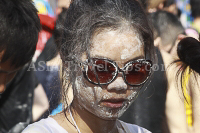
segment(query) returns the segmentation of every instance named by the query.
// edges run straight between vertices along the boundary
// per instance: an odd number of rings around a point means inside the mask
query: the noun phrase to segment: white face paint
[[[121,53],[121,58],[122,60],[128,58],[130,58],[132,54],[133,54],[137,51],[140,50],[141,46],[142,48],[142,43],[140,39],[139,40],[139,35],[136,35],[133,39],[133,41],[137,43],[138,45],[134,47],[131,45],[126,45],[126,49],[124,49]]]
[[[78,77],[77,79],[76,77],[76,86],[77,92],[76,96],[78,99],[79,105],[88,111],[97,116],[101,118],[111,120],[119,118],[127,109],[135,99],[138,93],[138,91],[134,90],[129,90],[128,94],[122,94],[110,93],[105,90],[105,89],[98,86],[93,86],[91,87],[83,85],[82,77]],[[127,100],[123,102],[123,105],[119,108],[111,108],[107,107],[102,104],[102,100],[112,99],[113,98],[123,98]],[[132,87],[131,89],[133,89]]]
[[[94,50],[93,55],[91,52],[91,56],[100,56],[104,57],[106,55],[104,54],[114,57],[118,57],[116,58],[119,59],[115,61],[122,61],[127,59],[131,59],[134,54],[139,54],[140,52],[143,53],[143,43],[140,38],[138,33],[134,30],[130,30],[121,32],[120,30],[116,31],[106,31],[99,34],[94,38],[93,39],[93,45],[92,50]],[[115,53],[113,56],[109,53],[112,52],[115,51]],[[105,51],[100,51],[102,48],[102,50],[106,47],[107,50]],[[95,54],[98,52],[100,55]],[[107,38],[106,40],[103,38]],[[117,58],[119,57],[120,55],[120,58]],[[110,36],[111,38],[108,37]],[[105,33],[107,34],[104,34]],[[107,45],[108,44],[110,45]],[[119,56],[116,56],[117,55]],[[122,60],[119,60],[120,59]]]
[[[104,119],[112,120],[116,119],[121,116],[135,99],[139,91],[138,91],[140,87],[132,87],[126,84],[123,79],[121,73],[119,73],[117,78],[111,83],[107,85],[102,85],[102,88],[87,81],[84,77],[80,76],[76,78],[76,92],[75,96],[77,99],[79,105],[88,111],[97,116]],[[119,67],[123,66],[125,62],[132,60],[136,58],[144,58],[144,54],[142,44],[143,43],[136,38],[139,38],[137,34],[132,30],[122,32],[116,31],[105,31],[93,37],[93,46],[90,51],[91,57],[97,57],[108,58],[116,62]],[[85,54],[81,57],[84,62],[86,58]]]

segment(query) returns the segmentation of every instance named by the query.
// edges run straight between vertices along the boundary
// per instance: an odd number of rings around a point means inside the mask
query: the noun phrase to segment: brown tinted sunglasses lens
[[[131,85],[137,85],[143,83],[148,77],[150,73],[150,68],[151,68],[150,64],[136,63],[132,63],[134,64],[130,64],[126,70],[128,70],[124,73],[125,75],[126,82],[127,82]]]
[[[107,83],[111,81],[115,75],[116,70],[115,66],[112,66],[114,65],[110,63],[105,60],[97,60],[93,62],[96,62],[92,65],[94,66],[88,66],[88,70],[87,73],[88,78],[90,81],[95,83],[98,84],[98,82],[97,78],[98,78],[100,83],[102,84]],[[96,77],[96,75],[97,74],[98,77]],[[94,73],[96,72],[96,74]]]

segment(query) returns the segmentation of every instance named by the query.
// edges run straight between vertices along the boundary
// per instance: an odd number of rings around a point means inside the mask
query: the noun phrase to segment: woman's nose
[[[126,83],[124,82],[123,77],[117,77],[114,81],[107,86],[107,90],[110,91],[123,91],[127,90],[128,87]]]

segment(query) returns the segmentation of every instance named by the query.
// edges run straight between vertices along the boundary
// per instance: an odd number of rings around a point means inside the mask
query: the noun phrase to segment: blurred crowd
[[[195,133],[200,132],[200,103],[200,86],[198,85],[199,77],[199,72],[194,68],[200,66],[199,61],[193,59],[199,59],[195,56],[200,55],[200,51],[187,53],[189,48],[182,50],[180,45],[182,40],[188,37],[191,37],[199,41],[200,25],[200,0],[139,0],[148,15],[154,34],[154,44],[157,57],[157,64],[154,64],[154,73],[147,85],[143,87],[136,101],[129,108],[120,119],[126,122],[138,125],[143,127],[154,133]],[[11,53],[16,53],[16,48],[12,48],[12,45],[8,46],[0,46],[0,118],[0,133],[19,133],[29,124],[40,120],[54,114],[61,112],[64,107],[62,105],[62,84],[61,77],[64,72],[62,68],[62,64],[59,53],[57,49],[59,41],[59,28],[64,28],[61,23],[67,9],[70,5],[70,0],[33,0],[34,5],[38,11],[37,14],[39,18],[41,26],[32,27],[26,31],[22,29],[19,34],[23,32],[29,32],[13,38],[11,34],[10,40],[15,39],[17,43],[21,43],[20,37],[30,43],[29,35],[35,32],[39,35],[35,49],[28,45],[24,48],[21,48],[19,52],[24,52],[21,57]],[[8,62],[4,62],[5,54],[9,60],[10,58],[21,63],[15,63],[17,67],[13,68],[12,61]],[[69,89],[69,104],[73,98],[73,92]],[[32,20],[28,17],[27,21],[31,21],[36,24],[36,17]],[[5,30],[0,27],[0,32],[3,36]],[[14,50],[7,53],[5,52],[8,48]],[[4,3],[0,2],[0,12]],[[194,46],[193,49],[198,49],[200,46]],[[25,61],[22,63],[18,60],[20,59]],[[4,34],[9,37],[9,32]],[[3,42],[2,36],[0,39],[1,43]],[[196,62],[196,64],[190,64],[190,62]],[[6,43],[13,43],[10,41],[6,41]],[[177,48],[181,49],[182,51],[177,51]],[[14,7],[7,10],[14,10]],[[17,21],[14,17],[12,21]],[[0,19],[3,15],[0,13]],[[186,45],[190,45],[191,41]],[[16,0],[16,5],[19,0]],[[23,47],[18,45],[16,47]],[[31,50],[35,52],[30,53]],[[0,23],[4,22],[0,20]]]

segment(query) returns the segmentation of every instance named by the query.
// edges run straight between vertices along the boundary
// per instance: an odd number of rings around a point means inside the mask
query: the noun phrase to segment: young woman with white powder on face
[[[54,116],[50,116],[47,118],[28,126],[23,132],[25,133],[36,132],[41,132],[84,133],[123,133],[127,132],[136,133],[150,133],[147,130],[136,125],[129,124],[118,120],[119,118],[136,98],[141,88],[146,82],[152,74],[151,66],[154,61],[153,40],[152,30],[149,25],[145,14],[138,1],[134,0],[74,0],[60,21],[59,25],[57,25],[57,29],[60,39],[57,43],[63,64],[63,75],[62,79],[63,83],[63,91],[64,111]],[[69,106],[67,103],[67,92],[70,87],[72,87],[74,97],[72,102]]]

